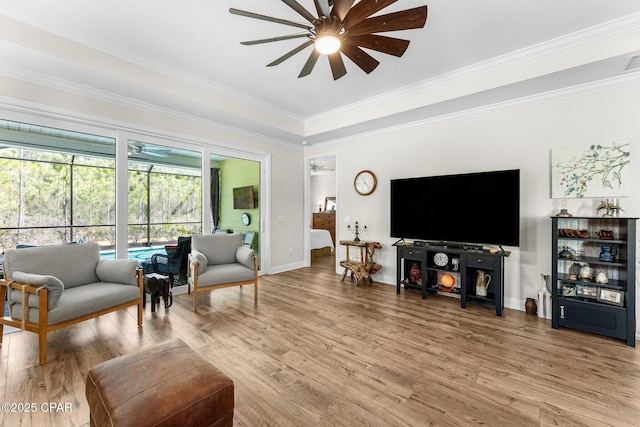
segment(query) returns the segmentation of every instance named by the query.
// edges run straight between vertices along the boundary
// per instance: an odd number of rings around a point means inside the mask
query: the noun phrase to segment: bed
[[[331,236],[330,232],[328,230],[318,229],[311,229],[311,235],[310,244],[312,256],[316,256],[329,255],[333,252],[334,246]]]

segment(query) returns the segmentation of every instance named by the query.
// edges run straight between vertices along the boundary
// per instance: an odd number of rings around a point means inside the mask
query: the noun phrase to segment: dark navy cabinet
[[[635,346],[636,313],[635,300],[636,226],[637,218],[552,217],[552,324],[552,328],[566,327],[622,339],[630,346]]]

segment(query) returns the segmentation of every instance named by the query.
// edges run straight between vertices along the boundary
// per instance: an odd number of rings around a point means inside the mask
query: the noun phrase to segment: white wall
[[[310,179],[310,189],[309,208],[311,212],[318,212],[319,202],[322,201],[322,210],[324,210],[325,197],[336,197],[336,175],[334,171],[330,173],[328,173],[317,175],[312,175]]]
[[[640,170],[639,146],[640,142],[640,122],[638,115],[640,104],[640,84],[628,86],[597,91],[577,96],[565,97],[477,114],[359,137],[341,143],[312,148],[307,156],[321,155],[325,149],[338,154],[338,197],[337,240],[351,237],[344,226],[344,216],[357,217],[368,226],[367,240],[381,241],[383,249],[376,252],[376,259],[384,268],[375,276],[375,280],[395,285],[396,249],[390,245],[396,240],[389,237],[389,180],[398,178],[519,168],[521,172],[521,247],[508,249],[513,253],[506,261],[505,306],[523,310],[525,297],[534,297],[541,286],[540,274],[551,272],[551,216],[559,211],[559,201],[550,198],[550,152],[551,148],[628,140],[632,146],[632,182],[639,182]],[[353,189],[353,178],[361,169],[371,169],[378,177],[378,188],[370,197],[359,196]],[[575,215],[595,216],[595,207],[600,199],[569,200],[568,210]],[[627,216],[640,216],[640,189],[636,186],[631,197],[619,200]],[[428,222],[430,209],[447,209],[442,201],[426,201],[426,208],[418,218]],[[338,248],[337,257],[344,257],[344,248]]]

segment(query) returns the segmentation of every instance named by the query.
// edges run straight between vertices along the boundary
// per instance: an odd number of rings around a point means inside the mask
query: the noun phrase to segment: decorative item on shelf
[[[353,241],[358,242],[360,241],[360,235],[364,234],[367,230],[367,226],[365,225],[361,227],[356,219],[354,226],[353,227],[349,224],[347,225],[347,229],[351,232],[352,232],[355,237],[354,237]]]
[[[593,298],[593,299],[597,298],[598,291],[598,287],[594,286],[584,285],[576,285],[576,296],[589,298]]]
[[[581,266],[579,275],[581,280],[589,280],[589,281],[593,279],[594,271],[590,266],[586,265],[582,267]]]
[[[588,230],[584,230],[564,229],[559,229],[557,234],[561,237],[580,238],[584,238],[588,237]]]
[[[619,211],[624,211],[617,203],[616,199],[608,199],[600,203],[596,209],[596,214],[599,214],[599,210],[605,209],[605,213],[601,216],[604,218],[610,218],[619,215]]]
[[[577,280],[580,272],[580,270],[583,266],[582,264],[576,263],[574,262],[569,268],[568,272],[568,276],[567,276],[569,280]]]
[[[444,270],[438,270],[436,276],[436,288],[442,292],[453,293],[460,293],[460,277],[461,279],[460,273],[453,272],[449,272]]]
[[[572,217],[572,215],[568,212],[567,207],[567,202],[566,200],[562,200],[561,203],[561,210],[556,215],[556,217]]]
[[[625,296],[625,292],[616,290],[610,289],[599,288],[598,290],[597,301],[618,306],[620,307],[624,306]]]
[[[564,246],[562,249],[558,254],[560,258],[569,259],[573,258],[573,257],[575,254],[575,250],[572,249],[567,246]]]
[[[448,255],[446,253],[442,252],[438,252],[434,254],[433,259],[434,265],[437,267],[448,267],[449,259]]]
[[[476,289],[476,296],[486,297],[488,293],[488,288],[490,283],[493,277],[482,270],[477,270]]]
[[[615,261],[615,257],[618,253],[618,252],[617,248],[609,244],[601,244],[601,251],[599,255],[599,257],[600,261],[607,262],[613,262]]]
[[[606,272],[602,271],[597,274],[595,280],[597,283],[604,284],[608,283],[608,279],[609,280]]]
[[[453,288],[455,284],[455,279],[452,275],[448,274],[444,274],[441,278],[442,290],[446,292],[452,292]]]
[[[568,284],[564,283],[562,286],[561,295],[564,296],[576,296],[576,285],[572,284]]]
[[[452,271],[458,271],[459,267],[460,258],[454,257],[451,259]]]
[[[613,231],[611,230],[601,230],[596,233],[602,241],[603,240],[612,240],[613,238]]]
[[[318,212],[322,212],[322,208],[324,203],[326,203],[322,200],[319,200],[318,203]]]
[[[537,306],[536,302],[534,298],[526,298],[525,306],[525,310],[527,314],[530,314],[535,315],[537,312]]]
[[[542,287],[538,293],[538,303],[539,309],[537,313],[539,317],[547,319],[551,319],[551,294],[549,290],[549,275],[545,274],[541,274],[542,282]]]
[[[412,262],[411,268],[410,268],[408,277],[406,277],[403,281],[404,284],[410,284],[422,286],[421,271],[421,269],[417,262]]]

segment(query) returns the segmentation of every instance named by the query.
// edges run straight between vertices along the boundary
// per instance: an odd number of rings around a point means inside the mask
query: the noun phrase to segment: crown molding
[[[615,89],[632,85],[640,84],[640,71],[610,78],[569,87],[495,103],[467,109],[424,119],[364,132],[352,134],[348,136],[310,144],[305,147],[305,151],[321,147],[344,144],[361,140],[370,136],[391,133],[414,128],[428,126],[444,122],[469,118],[492,113],[554,101],[562,99],[585,95],[592,93]]]
[[[404,98],[415,95],[415,93],[428,91],[442,86],[471,78],[560,51],[576,47],[591,41],[597,40],[640,28],[640,12],[630,15],[547,41],[475,64],[462,68],[392,91],[313,116],[307,117],[305,121],[305,130],[311,122],[320,122],[329,120],[333,117],[347,115],[383,104],[400,101]]]

